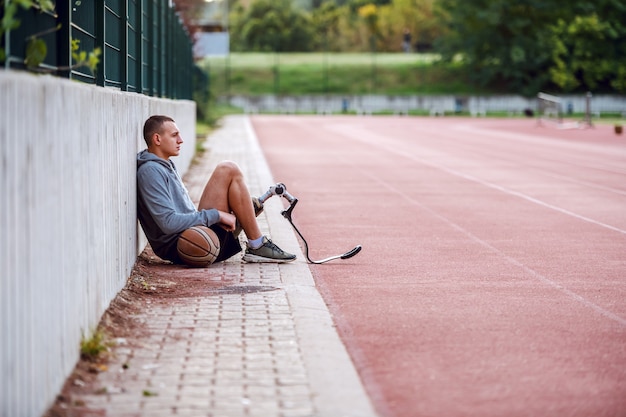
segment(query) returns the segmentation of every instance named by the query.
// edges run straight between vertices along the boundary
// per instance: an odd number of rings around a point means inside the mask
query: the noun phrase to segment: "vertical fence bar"
[[[139,91],[144,94],[148,94],[147,91],[148,78],[147,69],[147,64],[148,50],[147,45],[150,27],[148,15],[150,7],[150,3],[146,0],[140,0],[140,8],[139,12],[140,16],[140,25],[138,45],[139,51],[139,58],[138,58],[140,69],[139,73],[140,73]]]
[[[168,97],[167,92],[167,70],[168,66],[167,53],[169,52],[167,48],[167,37],[169,29],[167,15],[168,5],[166,1],[161,1],[161,22],[160,30],[161,36],[159,48],[160,54],[160,62],[159,64],[161,81],[160,82],[160,97]]]
[[[171,9],[167,9],[165,15],[166,22],[165,45],[165,54],[171,56],[172,56],[173,23],[173,13]],[[172,74],[174,65],[173,60],[165,59],[165,97],[172,98]]]
[[[120,28],[119,65],[120,65],[119,72],[119,77],[120,87],[122,91],[128,91],[128,62],[129,58],[128,53],[128,31],[129,27],[128,4],[128,0],[126,1],[122,1],[119,13],[120,17],[120,23],[119,30]]]
[[[155,0],[149,0],[149,7],[148,20],[149,30],[148,28],[149,37],[147,45],[148,51],[148,68],[147,72],[149,75],[149,81],[148,86],[150,95],[155,95],[155,87],[156,83],[155,76],[155,69],[156,65],[155,54],[155,42],[156,38],[155,29],[156,12],[155,7],[156,7]]]
[[[95,43],[96,47],[100,48],[101,53],[100,57],[100,61],[97,67],[96,74],[96,84],[99,86],[105,86],[105,12],[105,0],[95,0]]]
[[[70,68],[72,64],[71,49],[71,0],[59,0],[56,4],[56,10],[60,27],[57,31],[57,60],[56,65],[61,68],[58,72],[58,75],[65,78],[71,78],[71,72]]]
[[[136,28],[135,32],[136,64],[136,92],[143,93],[143,71],[142,67],[143,63],[143,37],[142,35],[144,31],[143,12],[144,4],[143,0],[139,0],[139,4],[135,4],[135,16],[136,18],[135,22]]]
[[[151,50],[153,27],[153,0],[141,0],[142,4],[141,11],[142,16],[141,47],[141,54],[142,58],[141,62],[142,70],[142,90],[143,94],[152,95],[152,75],[151,70],[152,66],[151,61],[152,54]]]
[[[160,62],[161,62],[159,50],[161,35],[159,28],[161,25],[161,5],[160,7],[161,0],[153,0],[153,18],[152,45],[151,49],[152,59],[153,87],[153,95],[160,96],[161,91],[160,84]]]
[[[164,79],[163,75],[164,69],[164,60],[165,44],[164,40],[165,34],[165,27],[164,10],[165,4],[163,0],[158,2],[158,21],[157,32],[158,40],[155,46],[156,46],[155,54],[157,54],[157,61],[156,65],[158,73],[157,84],[157,94],[163,97],[165,96],[164,91]]]

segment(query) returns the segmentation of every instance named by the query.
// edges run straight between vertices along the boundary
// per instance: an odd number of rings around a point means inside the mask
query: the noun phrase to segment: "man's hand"
[[[227,231],[231,232],[235,230],[236,220],[236,218],[234,214],[221,211],[217,211],[219,212],[219,225]]]

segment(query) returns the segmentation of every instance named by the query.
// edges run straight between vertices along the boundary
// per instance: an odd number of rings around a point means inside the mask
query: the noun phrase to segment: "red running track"
[[[379,414],[386,417],[431,416],[626,416],[626,137],[616,136],[608,125],[584,130],[564,130],[536,126],[534,121],[449,118],[253,116],[252,122],[276,180],[283,182],[300,201],[292,216],[309,243],[313,260],[342,253],[361,243],[364,250],[353,259],[311,266],[317,284],[335,320],[338,330]]]

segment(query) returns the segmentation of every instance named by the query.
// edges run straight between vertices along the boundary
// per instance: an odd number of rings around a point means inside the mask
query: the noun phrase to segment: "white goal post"
[[[560,97],[541,92],[537,96],[537,125],[543,125],[547,122],[553,125],[560,129],[569,129],[594,127],[591,118],[591,100],[592,94],[588,92],[585,99],[585,116],[583,120],[566,122],[563,119],[563,101]]]
[[[562,101],[559,97],[541,92],[539,92],[537,96],[537,110],[538,124],[543,124],[543,122],[548,122],[558,124],[562,124],[563,119],[562,114]]]

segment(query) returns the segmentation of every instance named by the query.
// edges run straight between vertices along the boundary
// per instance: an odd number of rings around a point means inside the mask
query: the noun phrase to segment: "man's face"
[[[168,121],[163,124],[161,133],[156,135],[154,139],[155,143],[158,144],[158,148],[161,154],[160,156],[166,159],[173,156],[178,156],[180,151],[180,147],[183,142],[180,132],[177,126],[174,122]]]

